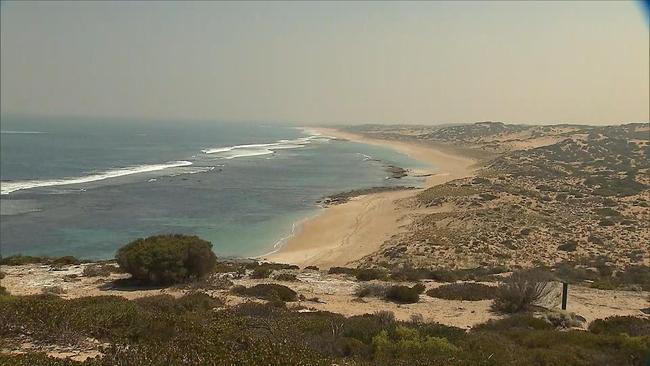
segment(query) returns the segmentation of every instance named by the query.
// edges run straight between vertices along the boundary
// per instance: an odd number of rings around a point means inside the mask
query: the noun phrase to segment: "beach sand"
[[[346,203],[329,207],[313,218],[306,221],[288,241],[276,252],[263,257],[267,261],[295,264],[301,266],[315,265],[321,268],[328,268],[334,266],[344,266],[378,250],[383,243],[393,235],[399,233],[410,221],[413,210],[401,204],[402,200],[413,196],[421,190],[410,190],[378,193],[357,197]],[[423,189],[452,180],[473,175],[476,161],[470,158],[441,151],[432,146],[422,144],[399,141],[375,139],[330,128],[310,128],[309,131],[362,143],[387,147],[433,166],[430,172],[418,171],[418,174],[431,174],[426,180]]]

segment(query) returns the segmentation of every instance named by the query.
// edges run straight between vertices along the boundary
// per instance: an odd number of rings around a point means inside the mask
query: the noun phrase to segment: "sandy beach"
[[[275,262],[289,263],[301,266],[313,265],[323,268],[346,265],[376,251],[384,242],[410,222],[412,210],[400,204],[401,200],[417,194],[420,190],[403,191],[378,193],[357,197],[344,204],[329,207],[313,218],[306,221],[278,252],[267,255],[264,259]],[[398,141],[375,139],[330,128],[309,128],[309,131],[362,143],[387,147],[433,166],[431,172],[417,172],[430,175],[425,182],[424,188],[444,183],[448,181],[472,175],[474,171],[473,167],[476,161],[468,157],[456,155],[438,150],[434,147],[421,144]]]

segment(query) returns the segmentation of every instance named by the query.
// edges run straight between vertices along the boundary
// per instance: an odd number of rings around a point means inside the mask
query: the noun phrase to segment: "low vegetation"
[[[190,280],[203,278],[214,269],[216,262],[216,257],[212,251],[212,244],[195,236],[188,236],[177,234],[171,235],[160,235],[136,240],[119,249],[116,256],[117,262],[122,270],[131,274],[133,279],[147,284],[169,284],[185,282]]]
[[[399,303],[417,303],[419,300],[419,295],[425,290],[424,286],[420,284],[417,284],[411,287],[400,285],[394,285],[387,288],[385,296],[385,299]]]
[[[148,366],[165,364],[206,365],[355,365],[359,366],[420,365],[459,366],[482,365],[542,365],[553,366],[576,365],[645,365],[650,359],[650,338],[645,330],[649,321],[636,318],[618,317],[594,322],[588,331],[558,331],[548,322],[525,315],[517,315],[477,326],[469,331],[433,323],[396,321],[391,312],[384,312],[348,317],[326,312],[300,313],[268,304],[245,303],[232,307],[223,307],[221,300],[202,293],[192,293],[176,299],[165,294],[131,301],[114,295],[65,300],[51,295],[0,297],[0,342],[22,337],[47,348],[47,344],[72,344],[89,338],[108,343],[102,357],[81,362],[51,358],[42,353],[0,354],[0,365],[72,365],[97,366],[101,365]]]
[[[450,300],[463,300],[474,301],[494,299],[496,294],[496,288],[492,286],[488,286],[483,284],[467,282],[468,283],[459,283],[445,284],[427,291],[426,294],[432,297]]]
[[[240,285],[234,286],[231,290],[232,293],[237,295],[251,297],[272,301],[282,301],[286,302],[297,301],[297,293],[288,287],[283,285],[275,284],[258,284],[248,288]]]
[[[84,267],[83,272],[82,270],[82,275],[86,277],[107,277],[114,273],[120,271],[117,267],[111,264],[101,263],[97,263],[95,264],[90,264]]]
[[[551,289],[549,285],[551,278],[548,273],[538,270],[529,270],[525,271],[515,272],[510,276],[504,279],[497,289],[495,294],[495,298],[492,306],[495,311],[506,313],[515,313],[528,310],[538,301],[547,295]]]
[[[55,266],[72,265],[76,265],[82,263],[83,261],[75,257],[71,256],[54,257],[42,256],[13,255],[0,259],[0,265],[14,266],[30,264],[42,264]]]

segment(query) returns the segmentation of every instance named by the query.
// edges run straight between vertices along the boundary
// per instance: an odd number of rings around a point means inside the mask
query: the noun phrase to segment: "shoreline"
[[[426,172],[418,171],[418,174],[430,173],[421,189],[373,193],[352,198],[348,202],[324,208],[317,214],[301,221],[298,229],[276,251],[257,257],[268,261],[295,264],[301,266],[313,265],[324,268],[336,266],[344,266],[378,250],[383,243],[393,235],[403,230],[405,225],[409,223],[413,211],[400,205],[399,201],[413,197],[424,189],[453,180],[474,175],[476,160],[466,156],[444,152],[434,147],[416,143],[371,138],[331,128],[304,128],[309,133],[320,134],[361,143],[389,148],[432,166],[432,171]]]

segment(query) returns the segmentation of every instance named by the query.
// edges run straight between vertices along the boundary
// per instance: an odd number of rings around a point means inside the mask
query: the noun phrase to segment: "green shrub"
[[[35,256],[13,255],[14,256],[5,257],[0,260],[0,265],[16,266],[20,265],[33,264],[43,264],[60,266],[67,265],[73,265],[80,264],[82,261],[73,256],[55,257],[39,256]]]
[[[603,334],[614,335],[625,334],[629,336],[650,336],[650,319],[646,317],[624,316],[614,316],[603,319],[598,319],[591,322],[588,328],[590,332],[597,334]]]
[[[528,314],[514,314],[501,319],[492,319],[484,323],[476,325],[471,329],[474,331],[503,331],[516,329],[539,330],[553,329],[552,325],[542,319],[536,318]]]
[[[401,285],[393,285],[388,288],[386,292],[385,298],[388,300],[400,303],[417,303],[419,300],[419,296],[420,292],[418,288],[405,286]]]
[[[134,302],[143,308],[150,311],[155,311],[163,313],[172,313],[179,314],[192,311],[204,311],[211,310],[224,304],[222,300],[200,292],[191,292],[176,299],[170,295],[165,294],[142,297],[134,300]]]
[[[476,283],[454,283],[450,284],[445,284],[429,290],[426,294],[432,297],[453,300],[461,300],[474,301],[494,299],[496,288],[494,287]]]
[[[536,302],[548,294],[551,289],[549,285],[550,275],[542,271],[536,270],[530,270],[528,271],[514,272],[511,276],[505,279],[499,286],[496,291],[496,296],[492,306],[494,310],[505,313],[514,313],[527,310]]]
[[[384,271],[377,269],[359,269],[356,273],[356,279],[360,281],[366,281],[384,279],[386,278],[386,274]]]
[[[234,286],[231,290],[231,292],[238,295],[254,297],[271,301],[278,300],[291,302],[292,301],[297,301],[297,293],[288,287],[277,284],[259,284],[248,288],[241,286]]]
[[[389,333],[385,330],[382,331],[373,338],[372,342],[373,350],[376,356],[380,358],[410,358],[424,355],[428,355],[436,357],[442,355],[451,355],[457,353],[460,349],[451,343],[445,338],[440,337],[424,336],[419,333],[417,329],[398,326],[395,330],[393,338],[389,337]]]
[[[211,249],[212,244],[195,236],[188,236],[175,234],[154,236],[144,239],[138,239],[119,249],[116,256],[117,261],[121,269],[131,274],[133,278],[144,283],[153,284],[170,284],[184,282],[205,277],[216,265],[216,257]]]

